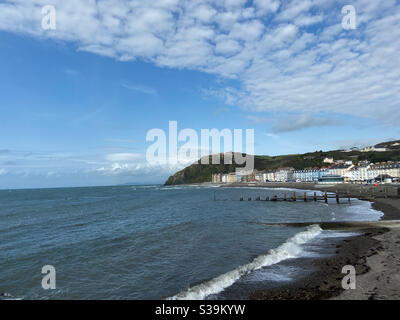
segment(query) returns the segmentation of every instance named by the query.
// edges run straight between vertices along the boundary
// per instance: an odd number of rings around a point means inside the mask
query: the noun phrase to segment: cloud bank
[[[177,171],[183,169],[188,163],[184,164],[168,165],[160,165],[148,163],[144,154],[136,153],[115,153],[88,155],[82,155],[71,153],[53,153],[35,152],[12,150],[7,150],[7,152],[0,153],[0,189],[5,187],[10,188],[19,188],[40,187],[104,185],[124,183],[159,183]]]
[[[225,0],[221,1],[201,0],[113,0],[68,0],[11,0],[0,3],[0,30],[75,43],[77,49],[125,61],[143,60],[161,67],[196,70],[217,75],[222,78],[238,79],[238,87],[208,88],[227,103],[252,111],[281,111],[305,113],[332,112],[367,117],[390,124],[398,124],[400,101],[400,7],[395,0],[378,1],[362,0],[350,1],[302,0],[283,1],[275,0]],[[54,5],[57,11],[57,30],[43,30],[41,26],[42,15],[41,7],[49,4]],[[357,30],[344,30],[341,25],[342,17],[341,8],[349,3],[357,9]],[[145,88],[132,89],[153,94]]]

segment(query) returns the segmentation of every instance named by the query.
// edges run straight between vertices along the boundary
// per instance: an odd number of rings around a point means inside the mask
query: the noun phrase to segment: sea
[[[301,261],[335,253],[327,250],[327,242],[336,241],[355,234],[348,232],[323,231],[317,224],[322,221],[346,221],[379,220],[383,214],[371,208],[371,203],[355,199],[338,205],[334,199],[327,204],[323,202],[278,202],[254,201],[258,197],[293,195],[293,189],[240,188],[219,188],[213,185],[173,186],[148,185],[144,186],[125,186],[14,190],[0,190],[0,293],[7,293],[10,299],[245,299],[252,292],[285,284],[305,276],[313,271]],[[42,285],[43,278],[47,275],[42,269],[46,266],[53,266],[55,273],[55,289],[45,289]],[[313,222],[309,227],[299,228],[277,226],[271,227],[264,224],[278,222]],[[239,201],[242,196],[247,201]],[[315,191],[306,191],[311,195]]]

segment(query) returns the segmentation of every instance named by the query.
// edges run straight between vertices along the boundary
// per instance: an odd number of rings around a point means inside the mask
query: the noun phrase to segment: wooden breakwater
[[[242,183],[236,183],[219,186],[222,188],[226,187],[230,188],[235,187],[243,187],[250,188],[254,187],[259,188],[266,188],[270,189],[281,188],[299,189],[298,193],[295,197],[296,201],[304,201],[304,195],[301,193],[307,189],[309,194],[313,188],[316,191],[320,194],[316,197],[317,201],[326,201],[325,195],[327,195],[327,199],[333,198],[338,199],[339,203],[346,202],[355,198],[363,200],[372,201],[375,199],[384,198],[396,199],[400,198],[400,185],[381,185],[377,186],[373,185],[351,184],[325,185],[310,183],[298,183],[291,182],[283,183],[260,183],[256,184]],[[294,201],[294,196],[290,193],[283,195],[280,192],[280,196],[268,197],[253,197],[250,201],[254,200],[259,201]],[[308,195],[305,201],[314,201],[316,195],[312,196]],[[249,198],[243,196],[242,201],[249,200]],[[320,195],[321,191],[326,194]]]
[[[346,197],[370,200],[370,199],[385,198],[389,198],[396,199],[400,198],[400,185],[378,185],[380,186],[361,184],[352,184],[346,183],[334,185],[326,185],[307,182],[270,182],[266,183],[234,183],[219,186],[222,188],[242,187],[251,188],[253,187],[258,188],[266,188],[271,189],[280,188],[299,189],[299,192],[315,190],[320,192],[339,193],[340,197],[347,198]]]
[[[338,204],[345,201],[349,203],[351,202],[351,197],[349,196],[344,197],[342,194],[342,196],[338,193],[334,193],[334,194],[326,192],[322,195],[317,195],[317,192],[310,196],[305,191],[303,195],[293,192],[293,194],[289,194],[285,193],[280,197],[277,195],[271,196],[273,197],[268,196],[262,199],[261,196],[258,196],[253,199],[252,197],[247,197],[246,200],[249,201],[255,200],[256,201],[269,201],[276,202],[280,201],[303,202],[311,202],[324,201],[325,203],[329,203],[329,199],[335,199]],[[239,201],[245,201],[245,197],[240,197]]]

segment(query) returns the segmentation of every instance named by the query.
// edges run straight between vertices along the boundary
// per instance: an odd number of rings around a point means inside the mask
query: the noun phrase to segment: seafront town
[[[327,183],[331,184],[340,183],[358,183],[362,184],[383,183],[388,184],[400,182],[400,162],[385,162],[373,163],[366,161],[362,161],[356,164],[351,161],[339,160],[335,160],[332,158],[326,158],[324,161],[324,166],[311,168],[297,169],[290,167],[284,167],[273,170],[260,171],[256,170],[246,171],[238,169],[236,172],[224,174],[222,173],[212,175],[212,183],[220,184],[243,183],[289,182],[302,182]]]

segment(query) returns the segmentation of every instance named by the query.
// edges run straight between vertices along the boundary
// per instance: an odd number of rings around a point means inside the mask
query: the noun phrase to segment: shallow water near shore
[[[350,204],[289,202],[238,201],[241,196],[254,198],[294,192],[288,189],[218,188],[210,186],[122,186],[108,187],[20,190],[0,190],[0,269],[0,292],[9,292],[14,298],[33,299],[140,299],[187,298],[204,299],[245,298],[245,293],[260,285],[272,285],[294,280],[308,271],[295,262],[300,258],[324,255],[324,242],[329,238],[341,238],[350,234],[323,231],[315,225],[307,228],[266,227],[256,222],[301,222],[378,220],[382,214],[372,209],[370,203],[353,199]],[[54,265],[57,273],[57,290],[43,290],[41,286],[42,275],[41,270],[44,265]]]

